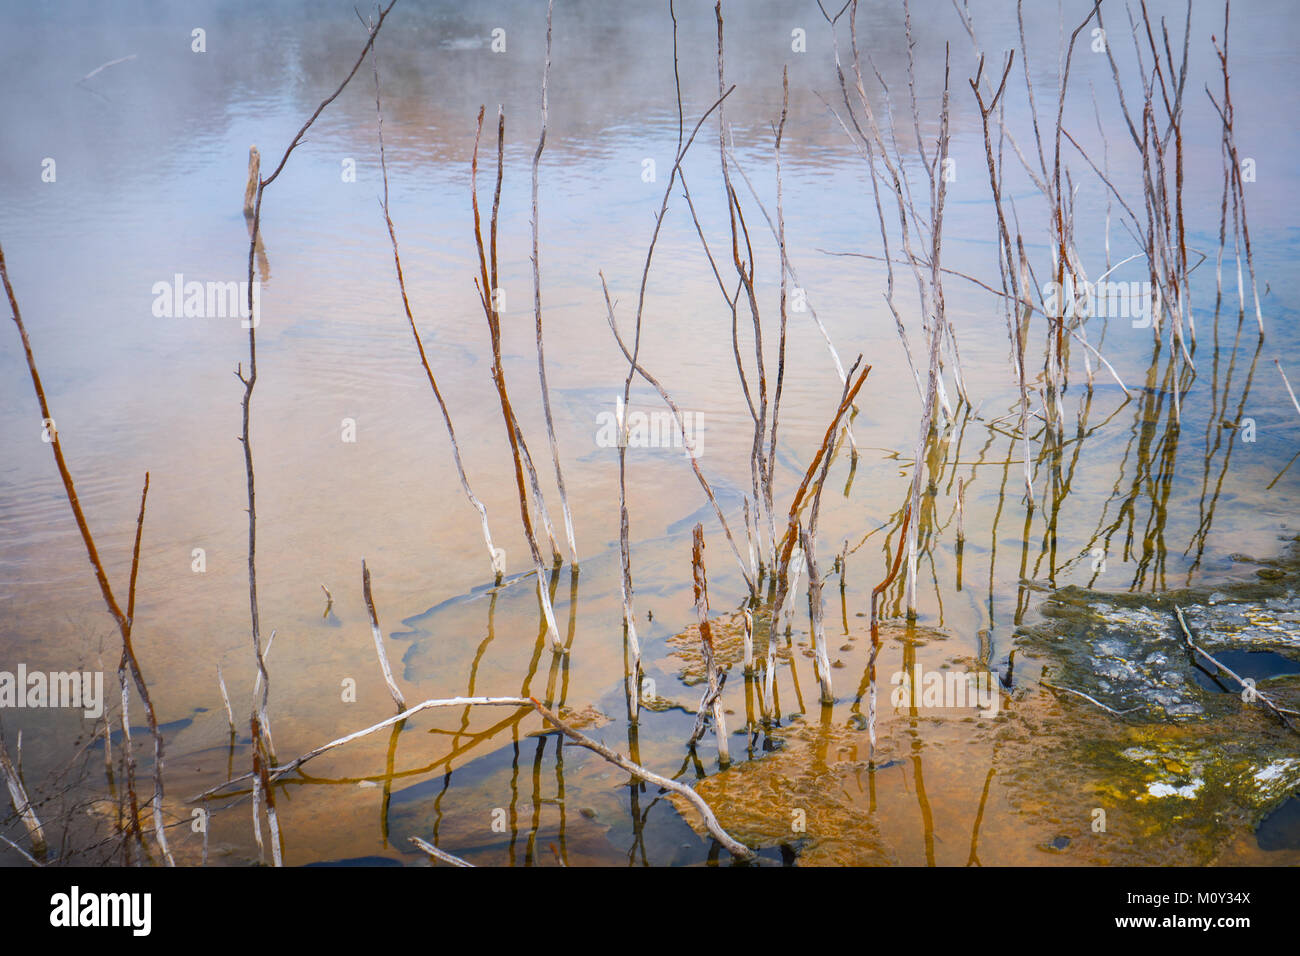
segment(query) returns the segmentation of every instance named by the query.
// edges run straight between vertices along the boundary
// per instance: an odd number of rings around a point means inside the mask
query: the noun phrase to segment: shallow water
[[[684,750],[700,689],[682,681],[671,638],[692,623],[690,528],[704,521],[712,609],[725,614],[744,600],[744,583],[680,449],[629,450],[632,571],[646,674],[675,709],[650,710],[630,736],[624,706],[616,450],[598,445],[599,415],[613,411],[626,368],[605,322],[598,270],[607,278],[625,329],[677,139],[671,22],[662,6],[556,3],[548,141],[540,166],[541,275],[549,383],[582,567],[575,584],[566,566],[550,581],[568,656],[545,648],[531,577],[494,589],[475,514],[461,494],[443,426],[404,321],[382,214],[372,78],[368,64],[324,114],[264,197],[259,379],[251,426],[258,492],[258,578],[263,632],[278,634],[269,661],[275,746],[282,759],[389,716],[392,708],[375,659],[359,582],[362,556],[372,571],[379,617],[406,699],[531,692],[588,715],[605,741],[664,773],[715,773],[710,737],[693,765]],[[181,821],[187,798],[250,766],[246,725],[231,748],[215,670],[221,665],[238,716],[251,702],[244,478],[236,365],[248,358],[237,320],[154,318],[155,282],[241,280],[249,242],[240,207],[249,143],[260,146],[264,176],[302,122],[348,71],[365,38],[352,10],[218,2],[176,13],[89,4],[0,14],[0,236],[77,489],[116,587],[124,588],[144,471],[151,473],[134,638],[167,738],[168,812]],[[1040,622],[1043,597],[1066,585],[1140,594],[1247,579],[1297,531],[1300,424],[1272,361],[1294,366],[1296,130],[1286,117],[1300,67],[1291,39],[1300,13],[1280,2],[1238,12],[1231,29],[1238,142],[1258,163],[1247,201],[1269,337],[1261,343],[1234,305],[1213,312],[1220,172],[1217,125],[1203,92],[1188,99],[1186,204],[1195,246],[1212,254],[1193,277],[1197,375],[1182,382],[1180,427],[1172,427],[1168,351],[1121,319],[1088,328],[1135,396],[1131,401],[1099,370],[1092,391],[1074,352],[1064,450],[1038,464],[1034,511],[1021,500],[1005,327],[996,299],[954,276],[944,286],[974,408],[930,445],[917,629],[886,632],[881,675],[912,654],[1007,671],[1019,628]],[[881,253],[866,166],[820,99],[838,96],[828,30],[814,4],[740,3],[727,11],[728,117],[738,160],[770,211],[776,207],[770,125],[780,113],[780,65],[790,65],[790,111],[781,157],[789,255],[841,358],[873,365],[852,425],[861,457],[835,456],[819,521],[823,569],[847,539],[843,597],[832,574],[825,592],[838,704],[820,714],[802,612],[778,684],[787,731],[861,794],[862,839],[838,837],[827,860],[966,864],[974,820],[982,819],[981,863],[1077,861],[1090,803],[1041,809],[1026,777],[1000,772],[1003,749],[1030,748],[1026,719],[1004,712],[983,731],[964,721],[893,718],[879,769],[860,771],[862,733],[849,724],[871,644],[862,634],[871,588],[885,576],[910,477],[920,404],[884,301],[881,265],[822,252]],[[477,293],[468,172],[478,106],[504,106],[506,137],[501,233],[505,373],[557,520],[537,382],[529,257],[529,165],[537,137],[544,7],[523,3],[405,5],[402,0],[379,39],[392,212],[415,316],[455,423],[467,470],[514,576],[529,568]],[[405,838],[418,834],[477,863],[699,864],[719,855],[668,802],[510,709],[438,712],[314,760],[278,801],[288,864],[384,857],[415,862]],[[0,669],[102,669],[111,685],[118,647],[45,443],[15,330],[0,336]],[[734,529],[748,488],[751,430],[719,292],[681,198],[666,218],[649,282],[642,361],[704,425],[702,465]],[[944,41],[951,43],[955,170],[945,215],[944,262],[997,284],[996,249],[978,118],[966,84],[976,57],[950,5],[914,14],[923,134],[934,137]],[[841,390],[823,339],[806,315],[792,313],[777,462],[777,510],[784,511],[832,415]],[[1079,55],[1066,124],[1088,146],[1098,145],[1088,83],[1095,84],[1116,182],[1137,176],[1104,58]],[[22,729],[28,782],[55,774],[92,726],[65,711],[3,711],[6,738]],[[1073,155],[1080,248],[1094,275],[1132,251],[1103,187]],[[685,114],[690,124],[716,97],[715,26],[706,4],[677,10]],[[727,241],[715,125],[705,125],[684,170],[712,248]],[[900,13],[882,1],[859,10],[859,33],[901,97],[905,65]],[[779,261],[760,213],[737,177],[757,258],[757,290],[774,323]],[[246,803],[213,815],[212,860],[256,860]],[[1193,13],[1191,87],[1212,81],[1221,10],[1207,4]],[[1026,23],[1037,91],[1054,85],[1058,27],[1054,14]],[[976,2],[972,15],[988,51],[1015,43],[1014,7]],[[1046,221],[1027,182],[1013,196],[1035,264],[1047,268]],[[1246,827],[1210,859],[1265,861]],[[1061,705],[1062,733],[1098,733],[1098,715]],[[1151,839],[1117,858],[1159,863],[1171,843]],[[743,730],[746,684],[733,666],[728,702]],[[965,549],[955,549],[957,478],[965,480]],[[197,862],[200,838],[179,826],[177,858]],[[921,335],[905,279],[899,283],[914,349]],[[632,407],[661,410],[656,393],[637,382]],[[1008,118],[1027,130],[1022,84]],[[506,26],[507,53],[490,52],[491,29]],[[807,53],[789,52],[793,28],[807,29]],[[190,52],[193,27],[206,28],[207,53]],[[902,614],[901,586],[893,586],[885,612]],[[57,181],[41,182],[43,158],[57,160]],[[356,422],[356,442],[341,441],[343,419]],[[100,63],[136,55],[81,82]]]

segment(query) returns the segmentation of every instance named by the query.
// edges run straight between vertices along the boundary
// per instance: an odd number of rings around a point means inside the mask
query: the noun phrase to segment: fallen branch
[[[1286,387],[1288,393],[1297,411],[1300,412],[1300,401],[1298,401],[1289,381],[1285,373],[1280,364],[1279,360],[1275,358],[1275,363]]]
[[[1087,701],[1115,716],[1120,717],[1141,708],[1135,707],[1120,711],[1110,707],[1087,694],[1070,688],[1056,685],[1040,679],[1042,685],[1054,690],[1074,695]]]
[[[409,840],[419,849],[435,859],[458,867],[473,868],[474,865],[463,859],[440,849],[436,846],[418,837],[413,836]]]
[[[1297,715],[1297,712],[1279,707],[1268,695],[1256,688],[1253,680],[1249,683],[1196,644],[1187,625],[1181,607],[1175,606],[1175,614],[1183,636],[1184,642],[1190,650],[1199,655],[1237,682],[1246,692],[1245,701],[1249,697],[1260,701],[1290,730],[1300,733],[1300,729],[1291,722],[1287,714]]]
[[[15,813],[20,817],[27,831],[36,855],[42,857],[46,854],[48,847],[42,824],[36,814],[18,773],[12,763],[2,737],[0,737],[0,769],[3,773]]]
[[[373,65],[376,90],[376,104],[383,190],[382,207],[393,250],[395,267],[403,306],[416,346],[420,362],[440,410],[451,443],[454,462],[465,498],[479,514],[482,532],[496,581],[499,585],[506,572],[504,550],[494,546],[490,530],[486,508],[473,492],[464,467],[450,414],[426,355],[422,339],[415,323],[406,290],[395,227],[389,211],[389,196],[386,157],[383,135],[383,115],[380,94],[378,59],[377,54]]]
[[[155,767],[154,821],[157,841],[168,865],[175,865],[165,839],[161,819],[163,752],[163,742],[150,696],[132,644],[132,630],[136,573],[138,569],[139,539],[148,487],[147,472],[141,503],[128,599],[129,613],[124,613],[112,590],[76,491],[72,476],[63,454],[61,441],[47,402],[26,329],[7,270],[3,252],[0,247],[0,275],[23,346],[27,364],[43,420],[48,423],[51,435],[50,444],[64,489],[107,607],[118,627],[122,640],[124,661],[128,665],[145,708],[147,720],[154,743]]]
[[[534,698],[530,698],[529,702],[544,718],[575,742],[647,782],[679,794],[689,801],[700,813],[709,831],[715,839],[737,858],[747,861],[756,859],[756,853],[732,837],[722,827],[706,801],[691,788],[671,779],[655,774],[563,723],[547,708]]]

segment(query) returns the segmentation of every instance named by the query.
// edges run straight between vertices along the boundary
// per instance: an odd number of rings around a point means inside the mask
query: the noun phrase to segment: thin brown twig
[[[50,422],[51,448],[62,483],[107,608],[117,624],[123,644],[123,652],[143,703],[154,743],[155,761],[154,822],[159,848],[169,865],[174,865],[161,824],[163,742],[150,696],[132,642],[132,620],[121,608],[113,592],[78,497],[70,470],[63,455],[62,442],[51,414],[34,358],[30,341],[7,270],[3,250],[0,246],[0,274],[10,306],[12,318],[19,332],[27,365],[43,421]],[[144,496],[142,495],[140,522],[143,520]],[[134,588],[129,596],[133,606]],[[146,473],[145,490],[147,495],[148,477]]]

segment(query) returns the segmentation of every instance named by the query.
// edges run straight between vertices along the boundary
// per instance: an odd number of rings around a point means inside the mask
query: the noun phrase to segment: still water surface
[[[541,272],[549,383],[582,569],[575,583],[565,566],[551,583],[568,656],[545,648],[529,568],[475,279],[468,169],[478,106],[507,115],[500,247],[505,375],[547,489],[551,488],[533,342],[529,177],[537,136],[545,4],[497,1],[474,5],[399,3],[379,38],[391,200],[413,310],[454,421],[469,475],[513,578],[496,589],[400,304],[382,212],[373,82],[369,64],[322,116],[264,198],[259,377],[253,410],[262,630],[274,630],[270,710],[281,759],[389,716],[361,594],[361,557],[371,566],[379,616],[406,699],[526,692],[564,704],[608,743],[684,780],[719,769],[710,737],[693,764],[682,749],[699,699],[668,639],[691,624],[690,530],[704,521],[713,610],[738,608],[744,584],[680,449],[628,452],[633,571],[646,673],[675,708],[647,711],[631,737],[623,704],[617,452],[596,442],[601,413],[613,412],[626,367],[606,323],[598,273],[603,271],[626,327],[679,133],[667,4],[556,3],[548,138],[540,169]],[[242,280],[248,247],[241,202],[249,144],[272,166],[306,117],[348,71],[365,37],[349,5],[200,3],[184,11],[88,3],[0,12],[0,234],[68,460],[110,574],[124,588],[143,472],[151,472],[134,639],[168,738],[168,808],[250,766],[247,740],[230,743],[215,673],[221,665],[238,714],[249,706],[254,671],[248,635],[245,493],[236,366],[248,356],[239,320],[154,317],[155,282]],[[1181,428],[1171,428],[1166,346],[1151,374],[1153,337],[1122,319],[1089,327],[1135,399],[1099,372],[1090,393],[1076,352],[1059,480],[1040,468],[1034,512],[1022,501],[1004,318],[997,299],[955,276],[944,282],[974,408],[931,445],[917,624],[885,628],[880,678],[912,662],[1007,669],[1019,626],[1036,623],[1043,595],[1068,584],[1147,593],[1243,579],[1298,532],[1300,422],[1272,362],[1300,371],[1293,329],[1297,141],[1290,94],[1300,80],[1295,8],[1282,2],[1241,9],[1231,29],[1238,144],[1258,165],[1247,196],[1269,337],[1212,308],[1221,174],[1217,121],[1201,86],[1217,81],[1209,33],[1221,30],[1221,7],[1193,11],[1185,201],[1195,246],[1211,257],[1193,277],[1197,375],[1183,381]],[[883,706],[875,753],[853,716],[871,645],[864,628],[870,590],[885,574],[910,477],[920,403],[884,300],[881,265],[828,252],[881,253],[866,164],[823,103],[839,101],[829,31],[814,3],[757,2],[727,10],[728,119],[738,161],[771,211],[776,208],[772,134],[788,64],[791,105],[781,155],[788,253],[841,358],[873,365],[852,425],[861,455],[852,474],[846,449],[833,461],[819,524],[824,565],[848,541],[842,605],[836,574],[825,589],[838,704],[819,709],[803,612],[778,680],[794,794],[763,781],[717,799],[752,804],[766,792],[781,816],[818,789],[836,788],[832,862],[968,863],[1157,862],[1168,847],[1120,833],[1114,850],[1081,848],[1092,802],[1083,791],[1045,806],[1030,784],[1032,722],[1054,718],[1060,735],[1095,733],[1098,715],[1035,689],[1032,663],[996,720],[920,718]],[[674,807],[585,751],[543,734],[536,716],[487,708],[423,717],[312,762],[279,801],[288,864],[371,857],[414,862],[406,837],[417,834],[480,864],[691,864],[716,856]],[[118,650],[46,445],[15,332],[0,338],[0,667],[115,669]],[[749,482],[750,422],[731,353],[730,320],[680,194],[669,210],[649,280],[642,361],[704,426],[701,463],[735,529]],[[945,41],[952,46],[952,181],[945,215],[944,263],[997,285],[996,243],[979,120],[967,83],[977,56],[950,5],[924,2],[913,11],[923,135],[935,136]],[[806,314],[792,314],[777,464],[777,508],[784,511],[833,413],[841,389],[823,338]],[[1077,54],[1065,127],[1099,150],[1094,85],[1114,179],[1134,189],[1138,174],[1104,57]],[[712,7],[678,5],[680,70],[688,125],[717,97]],[[29,781],[61,767],[88,726],[61,714],[4,713],[7,735],[23,728]],[[715,122],[709,121],[683,169],[714,250],[728,243]],[[884,2],[862,5],[858,34],[899,97],[906,88],[901,12]],[[1091,274],[1105,270],[1107,192],[1075,154],[1077,235]],[[1046,101],[1056,81],[1057,9],[1036,5],[1025,23],[1035,88]],[[757,255],[757,294],[775,323],[778,255],[747,187],[736,177]],[[245,804],[213,816],[212,859],[233,864],[257,859]],[[1048,221],[1029,183],[1010,190],[1038,270],[1048,269]],[[1013,6],[974,2],[971,13],[992,59],[1017,41]],[[1295,849],[1267,853],[1241,828],[1190,861],[1297,862]],[[725,694],[734,733],[756,706],[736,665]],[[953,525],[957,477],[966,483],[966,545],[958,562]],[[737,760],[763,759],[763,733],[733,739]],[[1135,251],[1111,210],[1110,262]],[[1007,120],[1030,136],[1022,81]],[[199,839],[178,827],[178,857],[197,862]],[[660,411],[658,396],[638,381],[632,407]],[[790,52],[793,28],[807,30],[807,53]],[[914,302],[905,311],[915,349],[921,335]],[[206,53],[190,51],[192,28],[206,29]],[[489,50],[496,26],[507,29],[506,53]],[[41,182],[44,158],[57,160],[57,181]],[[1066,3],[1065,23],[1081,20],[1087,5]],[[1240,440],[1241,419],[1254,419],[1254,442]],[[1155,5],[1181,26],[1181,5]]]

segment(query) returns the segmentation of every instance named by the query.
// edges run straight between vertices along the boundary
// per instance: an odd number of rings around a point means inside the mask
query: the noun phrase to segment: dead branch
[[[471,868],[475,866],[461,858],[440,849],[436,846],[418,837],[414,836],[409,839],[418,849],[437,860],[458,867]]]
[[[404,311],[415,342],[420,362],[440,410],[452,448],[453,458],[462,489],[467,499],[479,514],[482,532],[495,578],[499,585],[506,572],[505,553],[493,545],[486,508],[472,490],[464,466],[449,411],[427,357],[421,335],[416,326],[406,290],[395,227],[389,211],[389,192],[383,129],[383,116],[380,92],[378,57],[377,52],[373,63],[376,94],[376,104],[383,190],[382,206],[394,254],[394,262]]]
[[[704,731],[706,713],[711,709],[720,762],[724,768],[730,761],[725,712],[720,696],[726,673],[715,661],[712,629],[708,617],[709,612],[706,571],[703,558],[705,545],[702,523],[697,523],[693,530],[692,564],[694,599],[707,682],[707,687],[698,712],[694,730],[688,743],[691,748],[699,740]]]
[[[383,642],[383,636],[378,622],[371,589],[371,576],[364,558],[362,558],[362,568],[363,596],[367,607],[372,635],[375,644],[377,656],[388,688],[399,713],[406,710],[407,706],[403,696],[395,682]]]
[[[1284,709],[1277,705],[1270,696],[1256,688],[1253,681],[1249,683],[1196,644],[1187,625],[1181,607],[1175,605],[1175,615],[1179,625],[1185,645],[1193,652],[1211,663],[1221,672],[1232,678],[1244,691],[1243,700],[1258,699],[1290,730],[1300,733],[1300,729],[1289,720],[1288,713],[1296,716],[1297,712]]]
[[[540,158],[546,142],[548,113],[548,83],[551,60],[551,28],[553,0],[548,0],[545,62],[541,90],[541,128],[538,145],[533,157],[532,168],[532,258],[534,286],[534,303],[539,375],[544,415],[562,509],[571,564],[577,568],[577,555],[572,517],[567,498],[555,433],[544,358],[539,263],[538,206],[538,178]]]
[[[729,835],[721,826],[709,805],[692,788],[648,770],[563,723],[546,707],[534,698],[530,698],[530,703],[538,713],[572,740],[642,780],[678,794],[690,802],[701,813],[709,833],[734,856],[745,861],[753,861],[758,856],[755,852]]]

